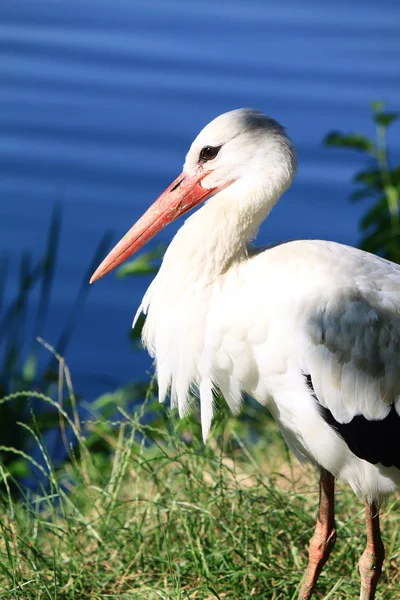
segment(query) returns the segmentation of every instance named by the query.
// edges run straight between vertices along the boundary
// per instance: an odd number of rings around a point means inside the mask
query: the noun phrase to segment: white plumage
[[[337,428],[350,423],[358,416],[367,421],[384,421],[389,414],[395,419],[400,411],[400,269],[397,265],[362,251],[331,242],[306,240],[286,243],[264,250],[253,250],[248,245],[276,202],[292,181],[296,165],[294,149],[283,128],[273,120],[256,111],[241,109],[220,116],[206,126],[193,143],[187,155],[182,175],[158,201],[165,202],[179,194],[182,181],[196,181],[201,197],[210,196],[206,203],[185,222],[170,244],[159,272],[149,288],[139,309],[147,315],[143,333],[144,343],[155,360],[161,402],[170,391],[172,404],[183,415],[190,409],[189,392],[196,390],[200,397],[201,417],[204,441],[209,433],[214,407],[214,391],[220,390],[234,413],[239,411],[244,392],[270,409],[290,447],[301,460],[308,460],[350,484],[356,493],[371,503],[380,499],[400,485],[399,456],[392,464],[366,460],[361,453],[351,451],[352,441]],[[102,276],[154,234],[142,241],[145,216],[120,243],[113,255],[100,266],[94,277]],[[182,207],[156,226],[156,231],[195,204]],[[202,159],[205,147],[207,154],[216,155]],[[389,443],[383,435],[381,444]]]
[[[304,374],[310,374],[318,401],[330,410],[337,421],[347,423],[357,414],[373,420],[386,418],[392,404],[399,405],[400,361],[400,269],[388,262],[352,248],[329,242],[315,241],[290,242],[259,253],[245,256],[210,282],[206,273],[187,278],[184,266],[174,261],[173,247],[188,234],[183,247],[193,239],[188,226],[198,224],[201,210],[186,223],[170,246],[161,269],[144,299],[142,308],[147,314],[143,335],[144,342],[155,360],[160,386],[160,400],[164,401],[169,385],[173,405],[178,406],[181,415],[186,414],[189,388],[194,384],[200,391],[201,413],[204,439],[208,434],[213,409],[212,388],[219,388],[232,410],[238,412],[244,392],[270,408],[291,448],[299,458],[311,460],[350,484],[357,494],[370,498],[380,498],[400,484],[400,471],[396,468],[373,465],[355,456],[341,438],[324,420],[305,380]],[[391,292],[383,291],[391,278]]]
[[[380,498],[400,484],[400,470],[371,464],[356,457],[323,419],[306,383],[304,374],[310,374],[318,401],[330,410],[337,421],[347,423],[357,414],[371,420],[385,418],[394,402],[398,411],[400,397],[400,268],[395,264],[362,251],[331,242],[306,240],[286,243],[263,251],[250,251],[247,244],[293,177],[295,164],[293,149],[281,130],[267,120],[254,137],[241,123],[254,118],[257,125],[261,115],[251,111],[234,111],[218,118],[205,128],[193,144],[186,158],[184,173],[195,169],[202,146],[226,144],[226,163],[234,157],[230,170],[222,164],[223,177],[238,180],[214,196],[185,222],[169,246],[159,272],[145,296],[140,309],[147,314],[143,335],[144,343],[155,360],[162,402],[171,388],[172,406],[178,406],[181,416],[187,413],[190,386],[199,389],[203,435],[207,439],[213,411],[213,389],[220,389],[233,412],[239,411],[244,392],[270,408],[292,450],[302,459],[312,460],[351,485],[357,494],[370,498]],[[251,168],[238,178],[234,164],[246,167],[250,162]],[[215,178],[220,166],[213,164],[215,169],[205,181]],[[222,150],[216,160],[224,158]]]

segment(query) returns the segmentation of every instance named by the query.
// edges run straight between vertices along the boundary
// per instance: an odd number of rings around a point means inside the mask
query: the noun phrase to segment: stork
[[[275,120],[253,109],[239,109],[218,116],[201,131],[187,153],[183,171],[120,241],[96,270],[91,281],[99,279],[133,254],[167,224],[208,200],[184,222],[168,247],[159,272],[148,289],[138,311],[147,315],[142,335],[145,346],[155,361],[161,402],[170,394],[172,406],[177,406],[182,417],[189,409],[189,389],[198,389],[203,437],[206,441],[212,421],[215,391],[219,389],[233,412],[239,411],[245,393],[270,409],[289,447],[301,461],[310,461],[320,471],[320,503],[315,532],[310,542],[309,561],[299,598],[309,600],[335,542],[334,497],[335,477],[348,483],[366,503],[367,545],[359,563],[361,579],[361,600],[373,600],[385,555],[379,527],[379,503],[400,485],[400,266],[376,256],[338,243],[315,240],[298,240],[266,249],[253,249],[250,243],[265,218],[292,181],[296,170],[296,152],[284,128]]]

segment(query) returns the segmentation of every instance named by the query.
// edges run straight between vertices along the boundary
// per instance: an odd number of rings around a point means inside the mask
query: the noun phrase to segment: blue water
[[[53,203],[61,201],[65,208],[58,272],[44,336],[50,343],[55,343],[87,265],[102,234],[111,229],[116,241],[180,171],[186,151],[196,133],[216,114],[244,105],[262,109],[285,124],[298,150],[300,167],[295,183],[260,231],[259,243],[299,237],[319,237],[356,245],[358,238],[358,220],[366,204],[349,204],[350,178],[363,159],[361,155],[321,147],[321,138],[331,129],[372,132],[368,102],[377,98],[385,100],[391,109],[400,109],[400,3],[396,1],[337,0],[332,4],[315,0],[242,0],[189,2],[184,0],[138,2],[134,0],[12,0],[0,4],[0,249],[11,252],[15,269],[22,247],[38,258],[43,250]],[[131,320],[150,279],[144,278],[121,281],[110,275],[92,287],[84,312],[80,315],[67,356],[76,388],[90,397],[141,376],[151,365],[145,353],[133,353],[127,338]],[[179,223],[162,232],[154,243],[170,240]],[[391,148],[400,153],[399,128],[390,137]]]

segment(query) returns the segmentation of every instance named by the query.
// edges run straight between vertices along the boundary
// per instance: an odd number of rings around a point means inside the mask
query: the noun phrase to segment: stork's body
[[[200,391],[203,436],[207,437],[213,410],[213,389],[219,389],[234,412],[240,408],[244,392],[271,410],[288,444],[300,459],[312,461],[350,484],[359,495],[377,500],[400,485],[400,471],[389,464],[400,466],[400,445],[396,440],[374,439],[370,437],[359,441],[356,455],[324,417],[321,407],[328,409],[338,424],[350,423],[356,415],[384,423],[395,398],[400,403],[400,318],[396,306],[400,306],[400,269],[386,261],[338,244],[319,241],[290,242],[260,252],[245,254],[225,271],[214,275],[204,270],[204,260],[198,260],[198,269],[192,267],[196,257],[182,250],[184,238],[193,239],[191,229],[202,218],[201,209],[183,227],[169,248],[160,271],[145,297],[143,307],[147,317],[143,334],[145,343],[156,359],[161,401],[171,385],[172,402],[179,407],[181,415],[187,411],[189,387],[194,384]],[[387,466],[362,460],[369,450],[385,443],[392,446],[393,454],[381,447],[381,459]],[[378,373],[382,360],[390,363],[383,374]],[[200,252],[204,252],[208,240],[204,240]],[[379,400],[382,392],[387,394],[386,400]]]
[[[345,480],[368,504],[369,541],[360,567],[363,578],[361,600],[373,600],[383,555],[375,515],[379,501],[400,484],[400,267],[390,262],[349,247],[325,241],[295,241],[255,252],[247,246],[266,216],[291,181],[295,170],[294,150],[283,129],[276,122],[255,111],[241,110],[220,116],[200,133],[189,151],[183,173],[99,267],[94,278],[103,275],[139,247],[167,222],[213,194],[209,201],[186,221],[168,248],[160,270],[146,294],[139,310],[147,314],[143,335],[144,342],[155,359],[161,400],[170,392],[172,401],[183,415],[188,409],[189,389],[198,388],[204,440],[209,432],[213,411],[213,391],[219,389],[234,412],[240,408],[244,392],[270,409],[290,447],[301,460],[310,461],[321,469],[321,509],[317,529],[310,548],[310,565],[300,598],[309,599],[319,573],[334,543],[333,476]]]

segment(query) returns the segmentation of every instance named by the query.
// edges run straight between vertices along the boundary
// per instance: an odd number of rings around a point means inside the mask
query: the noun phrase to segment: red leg
[[[309,600],[311,597],[320,574],[332,550],[336,540],[336,533],[334,515],[334,491],[335,481],[333,476],[328,471],[322,471],[320,478],[320,493],[319,510],[315,532],[310,542],[309,551],[309,561],[303,584],[299,596],[299,600]]]
[[[382,570],[382,566],[385,556],[385,552],[380,532],[379,509],[375,502],[371,503],[366,502],[367,543],[365,550],[359,562],[359,567],[361,578],[361,587],[360,600],[373,600],[375,597],[375,592]]]

